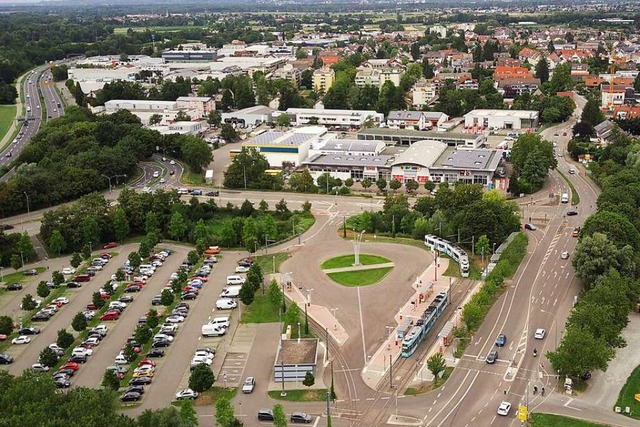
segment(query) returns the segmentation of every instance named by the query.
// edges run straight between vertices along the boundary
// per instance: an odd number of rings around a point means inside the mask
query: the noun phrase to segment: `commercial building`
[[[365,110],[348,110],[326,109],[319,103],[320,107],[312,108],[289,108],[286,112],[291,118],[292,123],[299,126],[300,125],[316,124],[334,127],[351,128],[363,127],[367,122],[377,127],[384,119],[384,115],[375,111]]]
[[[387,127],[394,129],[404,129],[425,130],[427,126],[426,118],[423,112],[419,111],[390,111],[387,117]]]
[[[529,129],[537,127],[539,122],[539,112],[531,110],[486,110],[478,109],[470,112],[464,115],[466,129],[476,128],[480,130],[487,129]]]
[[[156,112],[161,113],[168,110],[177,110],[177,101],[140,100],[110,100],[105,103],[105,112],[110,114],[120,110],[128,110],[133,112],[135,111]]]
[[[495,173],[499,166],[503,158],[503,151],[490,149],[458,150],[448,147],[433,164],[430,168],[430,179],[436,183],[445,182],[454,183],[458,182],[479,184],[490,187]]]
[[[331,87],[335,81],[335,72],[332,68],[324,67],[313,71],[313,88],[315,92],[325,94]]]
[[[245,127],[252,125],[256,126],[263,123],[271,123],[273,120],[273,114],[276,110],[267,106],[257,105],[258,106],[249,107],[241,110],[223,113],[220,115],[224,123],[235,124]]]
[[[217,57],[217,53],[215,49],[211,49],[207,50],[167,50],[162,53],[162,57],[164,61],[168,63],[175,62],[206,62],[215,61]]]
[[[308,169],[312,177],[316,180],[325,173],[329,173],[332,177],[344,180],[350,178],[359,181],[366,178],[374,182],[380,178],[389,179],[391,171],[391,165],[396,157],[392,155],[350,155],[345,153],[339,154],[324,154],[316,153],[303,162],[302,166]]]
[[[446,143],[449,146],[471,149],[482,147],[486,144],[486,137],[483,133],[473,134],[426,131],[421,131],[406,129],[370,128],[359,131],[357,135],[357,139],[362,140],[372,140],[383,141],[388,145],[410,145],[418,141],[427,140]]]
[[[318,354],[318,339],[281,339],[274,363],[274,374],[273,379],[275,383],[290,382],[299,382],[303,381],[307,372],[311,372],[315,377]]]
[[[444,143],[435,141],[418,141],[399,154],[392,163],[391,178],[403,183],[412,180],[422,184],[430,180],[430,174],[429,170],[445,150],[448,146]]]
[[[206,117],[209,113],[211,111],[215,110],[215,102],[213,98],[209,97],[197,97],[181,96],[183,97],[178,97],[176,101],[178,109],[186,109],[198,112],[198,117]]]
[[[327,133],[327,129],[323,127],[314,126],[291,130],[287,132],[275,131],[268,131],[257,136],[257,137],[247,141],[242,144],[242,148],[255,149],[265,156],[271,168],[277,168],[298,167],[308,156],[309,150],[312,144],[318,142],[322,136]]]

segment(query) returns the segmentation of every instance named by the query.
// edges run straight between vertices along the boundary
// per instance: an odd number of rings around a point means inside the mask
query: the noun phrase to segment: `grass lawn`
[[[327,275],[334,281],[345,286],[364,286],[373,284],[378,282],[387,275],[389,271],[391,271],[393,267],[385,267],[387,268],[382,268],[366,270],[332,273]]]
[[[333,258],[326,261],[321,265],[321,269],[330,269],[337,268],[350,267],[354,264],[355,260],[355,255],[346,255]],[[370,265],[387,263],[391,262],[391,261],[383,257],[367,254],[360,254],[360,263],[363,265]]]
[[[628,378],[625,384],[620,391],[616,406],[620,406],[621,408],[630,407],[631,409],[631,417],[638,419],[640,419],[640,403],[634,399],[634,395],[640,393],[640,366],[637,366]]]
[[[585,421],[573,418],[549,414],[532,413],[530,417],[530,425],[533,427],[604,427],[607,425],[595,423]]]
[[[264,275],[271,274],[276,272],[280,270],[280,265],[290,257],[290,253],[274,253],[276,254],[261,255],[256,257],[256,263],[260,266],[262,271]],[[275,266],[275,272],[274,269],[274,264]]]
[[[262,290],[257,290],[254,300],[250,306],[243,306],[242,309],[241,323],[271,323],[278,322],[280,318],[279,315],[280,304],[274,305],[269,301],[266,292],[263,296]]]
[[[450,376],[454,369],[455,368],[447,365],[441,379],[439,379],[437,385],[435,384],[424,385],[417,387],[408,387],[404,394],[409,396],[413,396],[428,392],[440,387],[445,384],[447,380]]]
[[[18,272],[3,275],[3,281],[8,284],[22,282],[27,280],[31,278],[33,276],[25,276],[22,271],[18,271]],[[36,270],[37,270],[39,274],[44,272],[47,269],[43,267],[37,267]]]
[[[325,401],[327,394],[328,389],[313,389],[291,390],[287,390],[285,385],[286,396],[281,396],[281,391],[277,390],[269,391],[268,393],[269,397],[279,400],[300,402],[301,401]]]
[[[16,105],[0,105],[0,140],[4,137],[12,123],[15,119],[16,113]]]
[[[191,185],[201,185],[205,184],[204,173],[194,173],[188,166],[183,163],[184,168],[184,172],[180,178],[180,182],[184,184]]]
[[[193,403],[194,406],[214,406],[216,401],[221,397],[225,397],[230,400],[234,398],[238,389],[236,388],[211,387],[213,388],[201,393],[198,397]],[[173,401],[172,404],[174,406],[180,407],[182,401]]]

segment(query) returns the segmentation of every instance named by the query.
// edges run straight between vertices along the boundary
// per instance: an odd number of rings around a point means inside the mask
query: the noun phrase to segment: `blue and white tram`
[[[402,342],[402,351],[401,355],[406,358],[411,356],[420,344],[426,337],[436,324],[437,319],[441,316],[449,302],[449,296],[447,292],[441,292],[435,297],[433,301],[417,321],[416,324],[405,337]]]
[[[464,250],[458,246],[446,240],[433,235],[425,235],[425,245],[431,249],[447,255],[460,265],[460,272],[462,277],[469,277],[469,269],[470,269],[468,256]]]

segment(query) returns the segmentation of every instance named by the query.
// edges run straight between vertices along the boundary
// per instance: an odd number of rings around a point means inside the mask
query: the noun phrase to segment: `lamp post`
[[[311,288],[309,289],[307,289],[307,305],[310,306],[311,302],[311,292],[315,289]]]
[[[300,342],[301,328],[301,323],[299,322],[297,323],[298,329],[298,343]]]
[[[28,193],[27,195],[26,191],[23,191],[23,195],[24,194],[26,198],[27,212],[27,221],[30,215],[30,203]],[[24,229],[24,223],[23,225],[23,231]]]
[[[114,175],[110,177],[104,174],[102,174],[100,175],[108,179],[109,185],[109,193],[112,193],[112,188],[111,179],[115,178],[116,180],[116,187],[117,185],[117,178],[120,177],[126,177],[126,175]]]
[[[495,255],[495,247],[496,243],[494,242],[492,246],[492,255]]]
[[[360,234],[354,235],[353,248],[354,246],[354,265],[359,267],[360,263],[360,259],[359,261],[361,243],[363,235],[365,231],[366,230],[364,230],[359,233]]]

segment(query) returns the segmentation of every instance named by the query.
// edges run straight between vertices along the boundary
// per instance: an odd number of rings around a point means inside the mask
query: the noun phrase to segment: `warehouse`
[[[491,130],[500,129],[512,129],[516,130],[525,129],[531,129],[537,127],[539,123],[539,112],[531,110],[473,110],[464,115],[465,123],[465,129],[473,129],[482,130],[487,129]]]
[[[383,141],[388,145],[401,145],[408,146],[418,141],[429,140],[438,142],[442,142],[453,147],[474,149],[484,146],[486,142],[486,136],[482,134],[472,134],[443,132],[423,131],[408,129],[370,128],[359,131],[357,135],[357,139],[362,140],[370,140]]]
[[[310,147],[312,143],[316,143],[321,137],[327,133],[327,129],[323,127],[314,126],[291,130],[287,132],[275,131],[268,131],[242,144],[242,148],[255,149],[263,155],[267,160],[271,168],[280,168],[285,169],[289,167],[298,167],[308,156]]]

